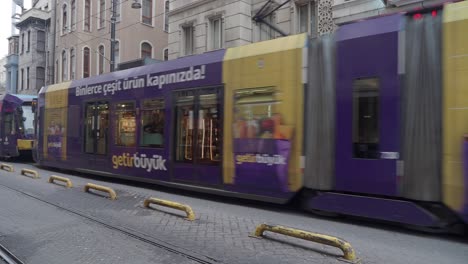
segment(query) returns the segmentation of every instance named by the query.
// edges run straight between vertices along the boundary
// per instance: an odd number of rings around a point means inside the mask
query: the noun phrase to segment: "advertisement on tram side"
[[[238,104],[236,108],[236,121],[234,125],[234,152],[235,174],[244,176],[242,178],[238,178],[236,182],[240,184],[247,184],[249,183],[238,182],[248,178],[250,182],[256,182],[255,178],[261,175],[268,175],[270,181],[262,181],[274,183],[277,186],[284,192],[288,192],[288,174],[289,160],[292,146],[291,142],[292,128],[281,124],[281,114],[271,114],[271,112],[265,112],[266,116],[262,116],[261,106],[257,105],[253,106],[248,104],[240,105]],[[265,109],[272,109],[271,105],[264,104]]]
[[[50,160],[66,160],[67,130],[68,108],[68,90],[70,82],[59,84],[49,87],[45,99],[44,135],[43,143],[44,142],[43,153],[46,158]]]

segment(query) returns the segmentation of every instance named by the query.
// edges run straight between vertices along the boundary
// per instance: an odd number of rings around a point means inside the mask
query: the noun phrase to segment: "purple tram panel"
[[[336,120],[337,124],[336,143],[336,189],[341,191],[392,196],[397,195],[397,186],[396,163],[399,156],[399,88],[398,65],[398,34],[401,15],[394,15],[342,26],[338,31],[337,46],[337,92],[336,96],[337,104]]]
[[[174,159],[176,146],[175,102],[174,97],[177,92],[189,90],[199,90],[203,87],[222,87],[222,62],[225,51],[221,50],[200,55],[187,57],[174,60],[73,81],[68,92],[68,109],[67,158],[61,161],[45,161],[51,166],[93,171],[99,173],[152,180],[173,181],[181,181],[176,168],[180,167]],[[221,183],[222,178],[221,163],[208,165],[198,164],[194,162],[190,168],[201,170],[207,179],[196,179],[195,184]],[[193,107],[192,112],[199,108]]]

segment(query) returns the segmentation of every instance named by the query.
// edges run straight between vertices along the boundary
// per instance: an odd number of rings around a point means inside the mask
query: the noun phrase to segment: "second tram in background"
[[[31,153],[33,146],[35,137],[34,124],[34,110],[37,100],[37,96],[14,94],[1,94],[0,99],[0,158],[10,158],[22,156],[31,157]]]

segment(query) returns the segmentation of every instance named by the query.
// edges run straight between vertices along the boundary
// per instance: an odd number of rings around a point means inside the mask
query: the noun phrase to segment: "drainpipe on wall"
[[[57,7],[57,0],[52,0],[52,9],[51,20],[52,32],[53,36],[51,46],[52,48],[50,52],[52,53],[52,61],[51,65],[52,69],[51,73],[52,74],[48,75],[53,77],[49,79],[49,84],[51,84],[55,82],[55,80],[54,82],[56,76],[54,76],[55,72],[55,59],[56,39],[57,36],[56,31],[56,21],[57,11],[56,13]],[[49,37],[47,37],[47,42],[49,39]]]

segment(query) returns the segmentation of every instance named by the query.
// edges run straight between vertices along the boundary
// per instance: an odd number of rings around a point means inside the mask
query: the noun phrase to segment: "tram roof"
[[[0,102],[7,102],[17,104],[22,104],[24,100],[18,96],[13,94],[9,94],[8,93],[4,94],[0,94]]]
[[[12,94],[12,95],[17,97],[23,101],[24,102],[32,102],[32,100],[37,98],[37,96],[36,95],[32,95],[18,94]]]

